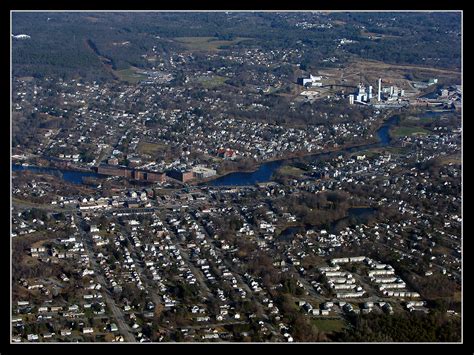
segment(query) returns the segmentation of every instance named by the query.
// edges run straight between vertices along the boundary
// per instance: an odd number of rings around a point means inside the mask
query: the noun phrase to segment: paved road
[[[215,298],[213,294],[206,283],[205,277],[200,269],[196,268],[194,264],[190,259],[187,250],[182,247],[179,242],[175,233],[174,232],[170,234],[175,245],[176,245],[183,259],[194,275],[200,286],[200,291],[204,293],[206,299],[211,300]],[[174,230],[169,223],[165,222],[168,230]]]
[[[307,278],[306,278],[302,276],[294,265],[290,265],[290,267],[292,267],[297,280],[298,281],[300,281],[303,285],[304,290],[308,292],[310,296],[314,298],[316,300],[321,303],[325,301],[327,298],[318,293],[310,283]]]
[[[226,321],[228,322],[211,323],[207,323],[203,322],[203,324],[197,325],[187,326],[183,328],[194,329],[195,329],[215,327],[222,327],[226,325],[246,324],[248,324],[248,322],[246,321]]]
[[[148,286],[152,286],[149,284],[156,284],[156,281],[150,279],[146,277],[147,273],[146,275],[145,269],[141,266],[141,262],[138,262],[139,258],[137,252],[137,248],[133,248],[131,252],[131,256],[137,269],[138,273],[142,278],[146,278],[148,282],[145,285],[147,293],[151,298],[155,305],[156,306],[160,304],[164,304],[163,299],[156,293],[155,288]],[[132,242],[131,238],[129,237],[130,242]]]
[[[106,303],[109,307],[117,323],[120,332],[124,337],[124,342],[137,342],[133,334],[131,329],[127,323],[125,319],[123,311],[116,305],[114,300],[111,296],[110,292],[107,288],[107,283],[104,277],[101,273],[101,269],[96,260],[93,252],[92,251],[92,240],[90,234],[86,233],[81,227],[80,231],[82,235],[84,243],[84,248],[88,254],[92,269],[94,270],[96,278],[101,285],[104,292],[105,299]],[[79,222],[83,222],[78,216]]]
[[[409,254],[410,252],[406,250],[403,250],[392,245],[388,245],[373,238],[371,241],[376,244],[386,249],[392,250],[396,250],[400,252],[405,254]],[[440,270],[446,269],[448,272],[454,275],[459,278],[462,276],[459,272],[452,270],[453,269],[448,270],[449,267],[440,265],[435,262],[431,261],[432,265]],[[423,257],[411,254],[412,256],[423,263],[424,263]]]

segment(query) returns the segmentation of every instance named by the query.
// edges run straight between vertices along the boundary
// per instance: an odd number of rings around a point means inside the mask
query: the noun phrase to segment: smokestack
[[[379,78],[378,83],[378,100],[380,103],[381,99],[381,80],[382,82],[381,78]]]

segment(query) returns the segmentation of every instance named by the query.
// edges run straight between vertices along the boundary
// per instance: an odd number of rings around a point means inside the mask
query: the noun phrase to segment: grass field
[[[372,85],[376,85],[379,76],[383,78],[383,85],[394,85],[409,88],[410,84],[406,77],[407,72],[415,73],[418,77],[437,77],[441,80],[447,79],[460,80],[460,74],[457,70],[452,70],[410,65],[398,65],[377,61],[358,58],[353,60],[342,70],[339,68],[326,68],[318,73],[328,76],[327,83],[336,83],[355,86],[360,81],[366,81]]]
[[[70,208],[64,207],[65,208],[55,205],[53,205],[45,203],[43,204],[19,199],[15,197],[12,197],[12,204],[16,206],[18,208],[22,208],[26,209],[35,208],[41,209],[49,211],[59,212],[63,212],[63,211],[75,209],[75,207],[68,207]]]
[[[400,126],[391,130],[390,133],[392,136],[397,137],[415,135],[421,134],[423,135],[428,134],[431,132],[421,127]]]
[[[379,33],[370,32],[365,30],[362,30],[360,34],[363,36],[373,36],[383,38],[400,38],[400,36],[390,35]]]
[[[138,69],[133,67],[129,67],[131,68],[120,70],[114,71],[114,73],[120,80],[128,82],[128,83],[135,84],[142,80],[144,80],[148,77],[144,75],[137,72]]]
[[[383,153],[381,149],[367,149],[369,150],[360,151],[353,154],[352,157],[361,156],[365,155],[367,159],[376,156],[378,156]]]
[[[238,37],[233,40],[219,40],[215,37],[175,37],[174,40],[184,45],[187,49],[197,51],[218,51],[220,46],[230,45],[238,43],[249,38]]]
[[[31,81],[35,78],[31,76],[25,76],[23,77],[22,77],[17,78],[21,81]]]
[[[305,171],[296,167],[290,166],[286,166],[286,165],[277,170],[279,173],[284,175],[295,176],[300,176],[305,173]]]
[[[455,292],[453,295],[453,299],[454,299],[459,302],[461,301],[462,297],[462,293],[459,291]]]
[[[228,79],[225,77],[217,76],[214,76],[210,77],[201,77],[196,80],[197,82],[202,84],[204,88],[213,88],[224,84],[224,82]]]
[[[352,155],[353,157],[361,155],[365,155],[367,159],[368,158],[371,158],[375,156],[378,156],[382,154],[388,154],[386,153],[393,154],[404,154],[406,150],[406,148],[398,147],[384,147],[382,148],[377,148],[369,149],[355,153]]]
[[[140,141],[138,145],[137,149],[140,154],[147,154],[153,156],[153,155],[158,153],[164,151],[166,146],[162,144],[152,143],[141,141]]]
[[[440,118],[430,117],[420,117],[410,116],[406,118],[406,120],[413,123],[414,122],[422,124],[430,123],[434,121],[434,120],[438,120]]]
[[[462,163],[461,156],[459,155],[450,155],[448,156],[447,156],[439,158],[441,164],[446,165],[451,163],[456,164],[460,164]]]
[[[344,320],[340,319],[326,319],[320,318],[322,319],[315,319],[313,320],[313,324],[320,330],[328,333],[333,332],[340,331],[345,328],[346,324]]]

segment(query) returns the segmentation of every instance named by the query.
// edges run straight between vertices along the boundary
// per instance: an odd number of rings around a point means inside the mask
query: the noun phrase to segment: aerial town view
[[[114,11],[11,11],[11,232],[10,343],[195,343],[462,343],[462,11],[285,11]]]

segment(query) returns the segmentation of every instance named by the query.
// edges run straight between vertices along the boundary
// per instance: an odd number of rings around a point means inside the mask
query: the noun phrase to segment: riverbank
[[[302,158],[313,158],[319,156],[332,154],[341,151],[347,151],[356,150],[359,148],[370,147],[379,144],[385,145],[389,144],[390,140],[388,133],[391,118],[394,120],[398,117],[395,110],[390,110],[383,115],[381,122],[372,129],[371,134],[375,136],[378,132],[386,127],[385,131],[377,137],[372,138],[360,143],[352,144],[347,144],[335,147],[327,148],[317,152],[302,152],[288,153],[283,156],[268,159],[258,163],[255,169],[243,171],[243,170],[230,171],[223,174],[216,175],[203,181],[203,180],[194,183],[199,186],[208,184],[213,185],[226,185],[225,181],[229,181],[229,185],[237,185],[234,180],[238,180],[239,176],[247,178],[255,182],[263,182],[258,175],[264,175],[268,182],[272,176],[267,176],[266,172],[258,173],[263,169],[271,164],[276,164],[275,168],[277,168],[285,162]],[[235,175],[236,179],[232,179]],[[243,185],[249,185],[247,183]]]
[[[273,174],[283,163],[298,159],[314,159],[321,156],[333,154],[339,152],[344,152],[353,153],[361,150],[385,146],[389,145],[391,140],[388,132],[390,128],[398,118],[394,111],[392,110],[386,113],[380,123],[373,127],[371,134],[378,136],[359,143],[342,145],[334,147],[326,148],[317,152],[299,152],[287,153],[282,156],[276,157],[257,163],[250,169],[241,170],[237,169],[202,180],[191,181],[189,185],[198,186],[248,186],[257,183],[267,182],[271,181]],[[87,169],[69,165],[62,168],[47,166],[37,166],[31,165],[27,166],[17,165],[12,165],[12,170],[29,170],[31,171],[61,174],[64,180],[77,184],[81,184],[84,176],[96,178],[103,178],[104,176],[94,172],[93,168]]]
[[[378,143],[378,139],[372,139],[370,140],[356,144],[349,144],[326,149],[316,152],[299,152],[278,157],[268,159],[264,161],[257,163],[252,169],[248,169],[242,170],[236,169],[228,171],[223,174],[218,174],[209,178],[197,181],[192,185],[199,185],[209,183],[216,180],[223,178],[232,174],[240,173],[249,174],[257,172],[263,165],[271,163],[277,163],[294,160],[301,158],[308,158],[320,155],[335,153],[335,152],[357,148]]]
[[[94,166],[89,168],[77,166],[73,164],[61,163],[56,163],[47,158],[41,158],[40,161],[34,164],[31,164],[23,159],[16,159],[12,156],[12,165],[27,167],[32,167],[44,169],[52,169],[62,171],[80,172],[82,173],[89,172],[96,173]],[[46,161],[50,164],[43,164],[42,161]]]
[[[80,170],[64,169],[42,166],[27,165],[11,164],[11,172],[18,171],[29,171],[37,173],[43,173],[51,175],[59,176],[64,180],[72,183],[80,185],[83,183],[82,180],[83,177],[95,177],[100,178],[105,177],[94,172],[90,170],[82,171]]]

